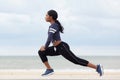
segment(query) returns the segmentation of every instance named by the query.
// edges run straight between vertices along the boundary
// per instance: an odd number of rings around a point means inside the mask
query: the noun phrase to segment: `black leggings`
[[[44,51],[40,51],[39,49],[38,53],[43,63],[47,61],[48,61],[47,56],[54,56],[61,55],[68,60],[74,63],[75,64],[82,65],[83,66],[87,66],[89,62],[86,60],[80,58],[74,55],[71,51],[68,44],[64,42],[61,42],[58,46],[54,47],[54,46],[49,47]],[[55,51],[55,49],[56,49],[56,50]]]

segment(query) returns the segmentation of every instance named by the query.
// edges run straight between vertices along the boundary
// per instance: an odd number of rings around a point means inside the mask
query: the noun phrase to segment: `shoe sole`
[[[54,74],[54,72],[52,72],[46,75],[40,75],[44,77],[46,76],[49,76]]]
[[[105,75],[104,74],[104,69],[102,65],[100,64],[102,75],[101,76]]]

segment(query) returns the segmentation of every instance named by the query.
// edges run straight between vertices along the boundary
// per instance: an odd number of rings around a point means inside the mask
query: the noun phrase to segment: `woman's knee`
[[[46,56],[45,51],[41,51],[39,50],[38,52],[39,56],[41,59],[43,63],[47,61],[47,57]]]
[[[38,53],[41,57],[44,53],[44,51],[39,50]]]
[[[77,60],[73,60],[73,63],[77,65],[87,66],[88,65],[88,61],[84,60],[81,61]]]

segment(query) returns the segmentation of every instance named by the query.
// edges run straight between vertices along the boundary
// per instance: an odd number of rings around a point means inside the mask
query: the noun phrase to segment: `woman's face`
[[[47,14],[46,14],[45,18],[46,22],[51,22],[52,18],[52,17]]]

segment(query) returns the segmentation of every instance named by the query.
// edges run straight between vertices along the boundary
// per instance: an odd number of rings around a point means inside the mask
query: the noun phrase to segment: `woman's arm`
[[[53,36],[53,33],[49,33],[48,36],[45,46],[45,49],[48,48],[49,45],[52,40]]]

